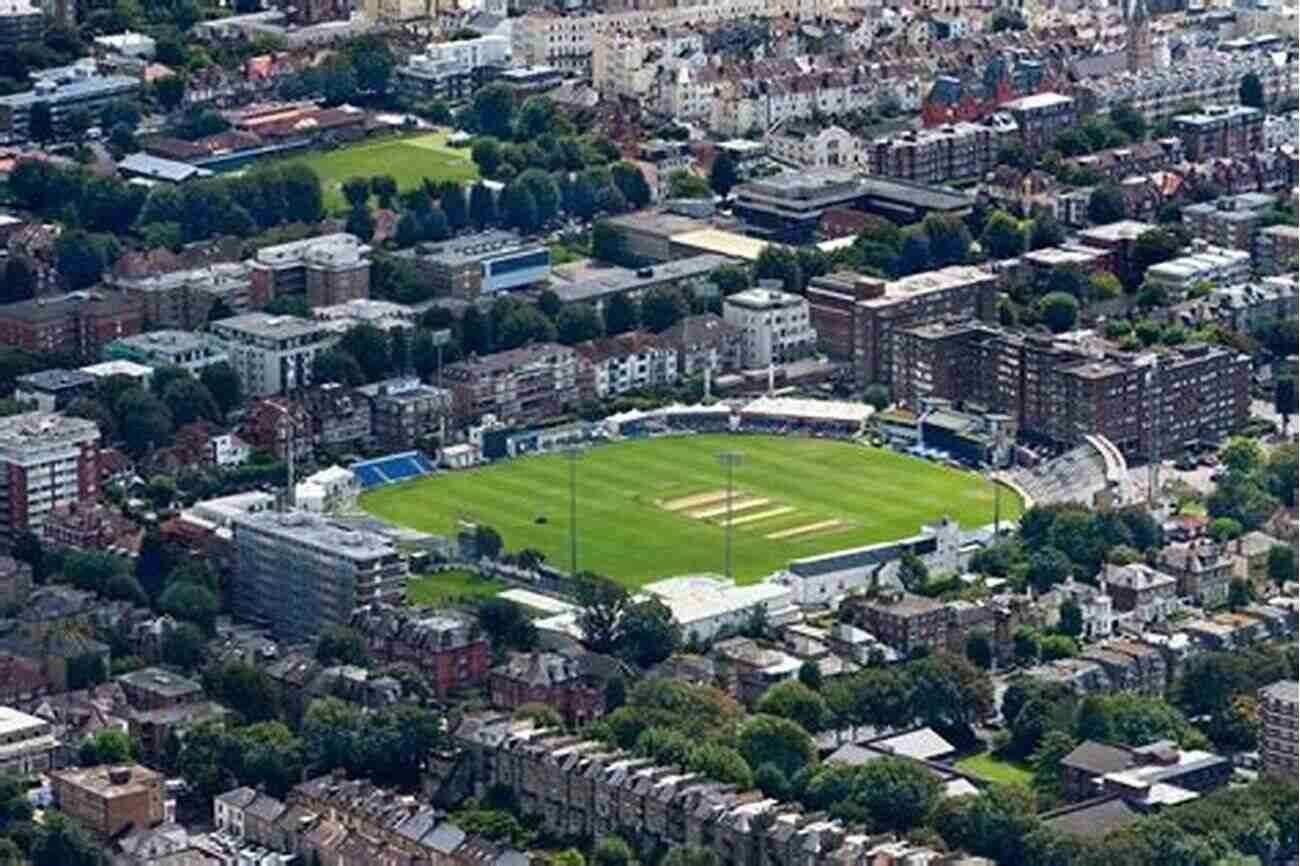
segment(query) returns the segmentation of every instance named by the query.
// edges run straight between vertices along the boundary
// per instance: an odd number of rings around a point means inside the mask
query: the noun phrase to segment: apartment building
[[[816,333],[811,323],[808,302],[804,297],[775,289],[755,288],[742,291],[723,298],[723,320],[742,332],[741,366],[745,368],[759,368],[799,359],[812,353],[816,345]]]
[[[603,96],[610,98],[627,98],[637,100],[645,98],[655,82],[661,65],[673,68],[677,61],[692,57],[701,62],[704,58],[704,34],[695,30],[679,27],[653,27],[646,30],[611,29],[593,34],[591,48],[592,86]]]
[[[1006,102],[999,109],[1010,115],[1018,127],[1020,140],[1030,150],[1039,151],[1052,148],[1058,135],[1077,123],[1078,118],[1075,100],[1055,92],[1033,94]]]
[[[1249,278],[1251,267],[1251,254],[1243,250],[1211,246],[1203,241],[1195,240],[1184,255],[1149,267],[1145,272],[1144,283],[1162,288],[1174,299],[1184,297],[1193,287],[1206,283],[1216,286],[1225,286],[1239,283]]]
[[[1170,132],[1182,140],[1184,152],[1189,160],[1199,163],[1217,157],[1243,156],[1263,149],[1264,113],[1258,109],[1239,105],[1211,105],[1196,113],[1176,114],[1170,120]]]
[[[40,411],[47,412],[59,411],[78,398],[95,396],[98,380],[90,374],[77,370],[49,369],[16,377],[13,398]]]
[[[679,376],[702,376],[706,370],[714,374],[739,368],[743,346],[743,332],[712,312],[685,317],[657,336],[676,351]]]
[[[475,686],[482,682],[490,666],[492,654],[487,638],[474,622],[459,614],[376,602],[361,606],[352,615],[349,625],[365,639],[370,656],[385,662],[410,664],[425,673],[437,694],[443,696],[456,689]]]
[[[126,361],[154,367],[161,366],[176,366],[184,368],[197,376],[207,366],[230,361],[225,347],[209,335],[181,330],[156,330],[118,339],[107,344],[101,352],[106,361]]]
[[[1253,252],[1256,234],[1265,222],[1277,201],[1277,197],[1266,193],[1244,193],[1220,197],[1212,201],[1189,205],[1182,208],[1182,225],[1195,237],[1215,246]]]
[[[205,325],[213,307],[219,302],[232,314],[239,314],[263,306],[270,297],[254,291],[253,270],[249,262],[213,264],[203,267],[139,277],[110,277],[107,282],[138,303],[143,318],[156,328],[191,331]]]
[[[47,515],[55,508],[96,498],[98,488],[98,460],[100,435],[96,422],[44,412],[31,412],[0,419],[0,535],[11,543],[20,534],[30,531],[39,535]]]
[[[340,232],[267,247],[260,249],[250,263],[253,296],[265,299],[287,294],[304,296],[310,307],[330,306],[356,299],[369,298],[371,248],[354,235]]]
[[[910,130],[895,135],[877,138],[866,145],[864,161],[869,172],[874,175],[897,178],[923,184],[938,184],[980,178],[994,167],[999,149],[1006,136],[1004,131],[988,125],[965,122],[958,122],[928,129]]]
[[[27,0],[15,0],[0,10],[0,49],[13,50],[21,43],[39,43],[43,37],[46,25],[46,20],[42,9]]]
[[[329,382],[313,386],[303,391],[300,399],[310,425],[312,446],[337,452],[341,450],[364,447],[370,442],[372,434],[372,420],[369,400],[362,392],[337,382]]]
[[[878,593],[874,596],[851,596],[843,602],[841,608],[842,618],[873,635],[884,644],[906,655],[919,648],[935,652],[943,651],[947,645],[950,613],[946,605],[936,600],[896,590]]]
[[[68,66],[40,70],[32,73],[33,87],[28,90],[0,97],[0,142],[20,142],[28,139],[31,108],[39,103],[49,107],[54,129],[58,135],[68,132],[68,117],[79,110],[95,115],[108,104],[116,100],[131,97],[141,89],[138,78],[117,75],[99,76],[94,58],[86,58]]]
[[[394,84],[397,90],[410,98],[426,100],[436,97],[455,99],[467,97],[485,78],[488,69],[499,69],[508,66],[510,61],[510,41],[504,36],[492,34],[470,39],[451,42],[430,43],[423,52],[412,55],[405,64],[394,68]]]
[[[797,122],[787,122],[766,136],[767,151],[773,158],[793,165],[811,168],[860,167],[864,161],[864,150],[860,139],[840,126],[834,124],[822,126]]]
[[[98,840],[107,840],[127,827],[148,828],[161,824],[166,816],[162,775],[139,764],[108,765],[60,770],[49,774],[53,799],[57,808]]]
[[[358,391],[365,395],[370,405],[372,442],[383,452],[398,452],[414,449],[420,439],[440,429],[452,412],[452,398],[450,392],[445,389],[425,385],[415,377],[386,380],[359,387]]]
[[[395,255],[410,262],[439,290],[454,297],[474,301],[484,294],[489,295],[544,282],[551,274],[550,250],[542,244],[524,241],[515,231],[490,230],[439,242],[424,242],[408,250],[398,251]]]
[[[634,331],[574,345],[574,349],[583,359],[579,389],[584,399],[600,399],[632,391],[672,384],[678,380],[678,363],[677,350],[667,341],[647,332]]]
[[[491,413],[503,421],[525,423],[534,422],[558,413],[578,401],[579,357],[575,350],[553,343],[541,343],[480,357],[472,357],[447,366],[443,372],[443,380],[452,392],[454,414],[459,421],[467,422]]]
[[[23,778],[45,772],[52,768],[54,752],[59,746],[51,722],[5,706],[0,706],[0,774],[17,778]]]
[[[317,356],[332,347],[338,339],[326,323],[289,316],[277,316],[256,312],[212,322],[211,332],[224,346],[230,363],[238,376],[244,394],[251,397],[279,394],[305,387],[314,381],[313,365]]]
[[[1015,333],[970,321],[937,323],[898,330],[894,334],[892,380],[894,400],[913,408],[929,397],[975,401],[1015,417],[1023,436],[1062,445],[1077,443],[1090,433],[1105,436],[1126,454],[1145,457],[1156,447],[1164,455],[1176,454],[1195,444],[1220,442],[1249,418],[1250,359],[1228,348],[1203,344],[1188,344],[1158,353],[1125,353],[1107,344]]]
[[[1260,721],[1259,748],[1262,769],[1264,773],[1294,780],[1300,767],[1300,682],[1283,680],[1259,690],[1259,717]]]
[[[232,519],[236,564],[231,589],[232,611],[243,620],[266,623],[280,640],[313,641],[325,627],[349,623],[354,610],[362,604],[400,600],[408,571],[406,558],[386,537],[369,531],[346,528],[317,515],[299,511],[234,515]]]
[[[832,358],[851,362],[858,384],[892,381],[893,337],[895,330],[953,318],[993,319],[998,288],[996,276],[974,267],[952,266],[895,280],[886,280],[849,273],[836,273],[813,279],[806,292],[812,324],[818,336],[818,347]]]
[[[498,709],[513,710],[526,704],[541,703],[554,709],[568,724],[579,725],[599,718],[605,711],[604,694],[600,682],[587,671],[578,659],[556,652],[534,651],[529,653],[511,653],[504,663],[491,669],[488,679],[488,690],[492,705]]]
[[[1256,265],[1260,272],[1267,275],[1294,274],[1296,270],[1296,263],[1300,256],[1300,228],[1289,225],[1276,225],[1259,230],[1253,248]]]
[[[41,297],[0,306],[0,344],[39,353],[61,353],[89,361],[98,360],[102,347],[113,340],[140,333],[143,323],[143,315],[136,301],[119,292],[76,291],[62,295]]]
[[[590,69],[594,35],[597,23],[592,16],[565,16],[546,9],[536,9],[512,20],[511,37],[512,60],[514,64],[526,66],[547,66],[584,73]]]

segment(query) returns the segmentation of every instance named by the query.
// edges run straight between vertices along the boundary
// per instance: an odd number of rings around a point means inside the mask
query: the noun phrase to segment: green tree
[[[618,293],[611,297],[605,309],[605,330],[608,335],[613,336],[633,330],[638,326],[640,316],[637,304],[624,293]]]
[[[96,866],[99,862],[99,852],[74,824],[67,821],[61,814],[53,813],[34,826],[30,856],[32,866]]]
[[[1024,253],[1026,240],[1025,232],[1019,221],[1005,211],[995,210],[989,219],[980,237],[981,246],[989,257],[996,259],[1007,259],[1016,257]]]
[[[315,654],[318,661],[325,665],[341,664],[363,666],[369,665],[369,657],[365,640],[355,629],[340,624],[327,627],[317,639]]]
[[[397,183],[393,176],[386,174],[370,177],[370,190],[376,198],[381,208],[391,208],[397,195],[398,189]]]
[[[508,599],[496,597],[482,601],[478,609],[480,625],[495,646],[502,646],[521,651],[531,650],[537,643],[537,632],[531,620],[520,605]]]
[[[708,181],[696,174],[683,170],[679,170],[669,174],[669,198],[712,198],[712,190]]]
[[[810,659],[804,662],[800,667],[798,673],[798,681],[809,689],[815,692],[820,691],[822,684],[822,675],[820,665],[815,661]]]
[[[239,379],[232,366],[226,360],[203,367],[199,375],[199,380],[207,389],[217,406],[220,414],[223,418],[242,404],[242,387]]]
[[[1017,628],[1013,635],[1013,650],[1016,660],[1021,664],[1031,664],[1037,661],[1040,652],[1038,632],[1031,626],[1023,625]]]
[[[488,135],[501,139],[511,139],[513,131],[514,107],[514,92],[504,84],[491,84],[480,89],[474,94],[470,109],[480,131]]]
[[[1297,381],[1295,377],[1288,375],[1284,375],[1277,378],[1274,393],[1274,409],[1283,419],[1283,434],[1289,430],[1290,417],[1298,411],[1300,400],[1297,389]]]
[[[207,387],[191,377],[171,383],[161,398],[171,412],[174,424],[178,427],[198,421],[218,422],[224,417],[214,397]]]
[[[360,176],[352,176],[343,181],[340,188],[344,198],[351,209],[366,207],[371,196],[371,182],[368,178]]]
[[[611,835],[603,837],[597,841],[592,850],[592,866],[631,866],[633,859],[632,851],[628,843],[618,836]]]
[[[915,592],[925,587],[929,577],[929,572],[924,562],[915,554],[909,551],[901,558],[898,570],[898,578],[908,591]]]
[[[313,359],[313,381],[320,383],[328,383],[332,382],[352,386],[362,385],[365,378],[357,359],[350,354],[335,347],[322,352]]]
[[[602,220],[593,225],[591,235],[591,247],[593,257],[598,259],[616,264],[629,264],[629,256],[623,234],[608,223]]]
[[[481,173],[486,177],[494,177],[501,163],[501,150],[499,140],[489,137],[480,137],[475,140],[471,149],[471,157]],[[486,186],[480,183],[475,187],[481,187],[490,193]]]
[[[652,192],[640,168],[631,162],[621,161],[615,163],[610,167],[611,177],[615,186],[623,195],[631,206],[637,208],[644,208],[651,202]]]
[[[935,213],[931,213],[925,217],[921,225],[928,239],[931,258],[935,267],[962,264],[967,261],[972,241],[969,231],[960,219]]]
[[[760,698],[756,707],[758,712],[794,721],[812,734],[821,730],[828,711],[824,701],[818,693],[797,680],[787,680],[769,687]]]
[[[646,291],[641,300],[641,315],[645,328],[651,332],[658,333],[668,329],[690,313],[689,303],[680,290],[670,287],[657,286]]]
[[[714,192],[725,198],[740,181],[739,174],[733,157],[727,152],[720,152],[715,156],[710,170],[709,183]]]
[[[871,406],[877,411],[884,411],[892,403],[888,386],[881,384],[868,385],[864,393],[864,401]]]
[[[109,262],[106,256],[107,248],[103,240],[80,230],[73,230],[62,233],[55,242],[55,264],[58,271],[75,290],[87,288],[98,282]]]
[[[622,619],[630,604],[630,596],[622,586],[602,576],[584,572],[575,577],[575,599],[579,608],[577,624],[583,635],[584,642],[595,651],[608,653],[617,649],[623,638]]]
[[[143,454],[147,449],[167,446],[170,442],[174,426],[171,411],[164,402],[141,388],[135,387],[122,392],[114,407],[118,431],[128,452],[136,455]]]
[[[1242,78],[1239,88],[1239,100],[1242,105],[1262,110],[1265,108],[1265,95],[1262,83],[1257,73],[1252,71],[1246,73]]]
[[[1054,333],[1062,333],[1073,328],[1077,322],[1079,310],[1079,302],[1074,296],[1061,292],[1053,292],[1046,295],[1040,300],[1038,305],[1040,314],[1047,325]]]
[[[179,75],[172,75],[161,79],[154,84],[153,89],[154,98],[165,111],[175,111],[183,103],[186,89],[186,83],[185,78]]]
[[[625,659],[644,668],[649,667],[669,657],[681,643],[681,626],[674,618],[671,610],[661,601],[653,597],[639,602],[628,602],[618,623],[619,632],[618,652]]]
[[[1045,546],[1031,554],[1028,564],[1027,578],[1039,592],[1045,592],[1069,577],[1072,571],[1072,564],[1068,556],[1057,547]]]
[[[214,594],[204,586],[186,582],[177,582],[168,587],[159,598],[159,608],[177,619],[192,622],[207,634],[213,634],[219,604]]]
[[[345,224],[345,230],[359,238],[364,242],[368,242],[373,238],[375,229],[375,220],[369,208],[364,205],[357,205],[350,208]]]
[[[1279,586],[1287,582],[1296,580],[1298,572],[1297,555],[1295,547],[1289,545],[1275,544],[1269,550],[1267,563],[1267,572],[1271,580]]]
[[[1045,212],[1038,215],[1032,220],[1028,236],[1028,246],[1031,251],[1050,247],[1060,246],[1066,239],[1065,229],[1050,212]]]
[[[477,228],[482,229],[496,222],[497,218],[495,197],[490,188],[480,182],[473,185],[470,190],[468,218]]]
[[[1033,769],[1033,785],[1036,792],[1052,801],[1060,800],[1061,796],[1062,760],[1076,748],[1075,740],[1066,732],[1059,730],[1052,730],[1045,733],[1030,758],[1030,763]]]
[[[1100,225],[1116,222],[1127,218],[1128,214],[1127,203],[1123,193],[1119,186],[1113,183],[1106,183],[1095,188],[1090,195],[1088,205],[1088,220],[1094,224]]]
[[[557,339],[561,344],[571,346],[585,341],[597,339],[603,336],[604,324],[598,310],[592,304],[571,304],[560,311],[556,321]]]
[[[1145,138],[1147,130],[1147,123],[1145,117],[1128,102],[1116,104],[1110,111],[1109,118],[1112,125],[1127,135],[1132,141],[1137,142]]]
[[[1068,599],[1060,604],[1058,629],[1064,636],[1077,638],[1083,633],[1083,620],[1082,611],[1078,603],[1072,599]]]
[[[206,639],[201,630],[191,623],[182,622],[168,628],[164,634],[160,649],[162,661],[167,664],[187,671],[197,669],[203,662],[207,656]]]
[[[993,659],[993,651],[990,633],[985,629],[973,629],[967,637],[965,648],[966,657],[979,668],[987,670],[991,668]]]
[[[1239,521],[1229,517],[1220,517],[1212,521],[1208,528],[1207,533],[1212,539],[1221,544],[1240,537],[1245,532]]]
[[[737,739],[737,749],[751,767],[761,767],[767,764],[773,765],[788,778],[793,776],[816,759],[816,751],[811,736],[801,725],[787,719],[761,714],[750,717],[742,724]]]

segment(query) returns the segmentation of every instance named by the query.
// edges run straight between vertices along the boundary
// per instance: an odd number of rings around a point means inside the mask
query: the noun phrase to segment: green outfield
[[[922,525],[949,514],[967,528],[987,524],[994,518],[993,484],[979,476],[862,444],[794,437],[702,435],[617,443],[590,449],[577,464],[579,569],[599,571],[632,586],[665,576],[724,570],[725,475],[715,456],[722,451],[736,451],[744,458],[736,471],[732,506],[733,570],[740,581],[753,581],[785,565],[790,559],[914,535]],[[445,474],[370,491],[362,497],[362,508],[379,517],[431,533],[450,534],[459,518],[487,524],[500,531],[509,550],[535,547],[561,568],[569,565],[569,466],[562,455],[523,457],[476,470]],[[1002,491],[1002,518],[1018,515],[1021,505],[1014,493]]]
[[[418,187],[426,176],[434,181],[456,180],[465,181],[478,178],[477,167],[471,158],[469,148],[458,148],[447,145],[447,132],[435,132],[411,136],[391,137],[309,154],[295,159],[312,167],[320,175],[325,206],[329,211],[337,211],[347,206],[341,192],[342,182],[354,176],[392,175],[401,191]]]

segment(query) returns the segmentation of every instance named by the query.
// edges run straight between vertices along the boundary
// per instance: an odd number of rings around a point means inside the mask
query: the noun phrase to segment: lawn
[[[999,758],[990,753],[983,753],[959,760],[955,765],[957,769],[994,783],[1018,784],[1027,787],[1031,786],[1034,772],[1026,763],[1019,761],[1010,761]]]
[[[347,207],[341,192],[341,184],[351,176],[393,175],[401,191],[417,188],[426,177],[436,181],[454,180],[465,181],[478,178],[477,167],[471,158],[469,148],[456,148],[446,144],[447,132],[433,132],[411,136],[389,137],[334,149],[314,152],[294,159],[312,167],[320,175],[326,210],[334,212]]]
[[[407,599],[410,604],[435,606],[462,599],[493,597],[509,587],[502,581],[463,570],[447,570],[411,577],[407,584]]]
[[[993,488],[983,477],[861,444],[793,437],[702,435],[616,443],[587,451],[577,464],[578,567],[604,573],[632,587],[664,576],[724,571],[725,476],[715,457],[722,451],[737,451],[743,458],[735,473],[732,515],[734,573],[741,582],[752,582],[786,565],[791,559],[913,535],[925,524],[949,515],[967,527],[988,524],[993,518]],[[458,519],[476,521],[497,528],[509,549],[537,548],[560,567],[569,567],[569,507],[568,464],[561,455],[524,457],[479,469],[439,475],[368,492],[362,497],[362,508],[379,517],[431,533],[450,535]],[[1019,500],[1009,492],[1002,497],[1005,519],[1019,513]]]

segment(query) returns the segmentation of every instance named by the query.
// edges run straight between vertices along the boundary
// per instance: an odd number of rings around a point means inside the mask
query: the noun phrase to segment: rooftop
[[[1265,687],[1260,690],[1260,695],[1271,700],[1287,702],[1294,705],[1300,702],[1300,681],[1284,681],[1277,682]]]
[[[203,687],[198,682],[155,667],[150,667],[124,674],[119,677],[119,681],[138,689],[169,697],[177,697],[203,691]]]
[[[730,231],[714,228],[702,228],[676,235],[671,238],[672,243],[698,250],[747,261],[755,261],[764,249],[769,246],[768,242]]]
[[[30,389],[53,392],[93,386],[96,381],[95,377],[79,370],[49,369],[17,377],[15,383],[20,390]]]
[[[353,560],[371,560],[397,554],[397,550],[383,535],[365,530],[348,528],[313,513],[302,511],[279,512],[263,511],[254,513],[241,512],[231,515],[231,522],[235,528],[236,540],[242,531],[251,531],[276,537],[280,539],[322,551],[334,558],[345,558]]]
[[[99,438],[99,429],[94,421],[45,412],[29,412],[0,418],[0,448],[19,449],[35,447],[47,447]]]
[[[527,242],[517,233],[504,230],[491,230],[440,242],[424,242],[407,251],[400,251],[396,255],[405,258],[433,260],[448,268],[456,268],[485,261],[501,255],[516,253],[525,250],[533,251],[542,248],[540,244]]]
[[[727,296],[724,301],[725,304],[760,310],[764,310],[782,307],[798,306],[805,303],[804,298],[800,295],[778,290],[758,288],[752,288]]]
[[[162,775],[143,766],[133,765],[105,765],[83,768],[73,768],[52,772],[49,776],[58,781],[63,781],[79,788],[107,797],[119,796],[140,793],[161,786],[163,779]]]
[[[239,336],[283,339],[288,338],[318,336],[324,337],[326,332],[323,323],[290,315],[273,315],[262,312],[254,312],[215,321],[211,324],[218,331],[230,332]]]
[[[0,740],[26,730],[43,727],[47,724],[44,720],[9,707],[0,706]]]

